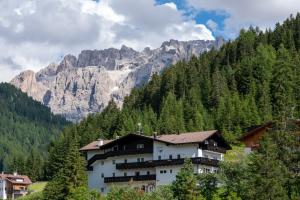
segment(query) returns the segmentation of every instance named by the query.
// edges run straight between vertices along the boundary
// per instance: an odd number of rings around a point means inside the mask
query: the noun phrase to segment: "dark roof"
[[[3,179],[7,180],[12,183],[15,184],[29,185],[32,184],[32,183],[29,177],[25,175],[21,175],[5,174],[0,174],[0,178]],[[17,179],[21,179],[23,180],[22,182],[18,181],[17,180]]]

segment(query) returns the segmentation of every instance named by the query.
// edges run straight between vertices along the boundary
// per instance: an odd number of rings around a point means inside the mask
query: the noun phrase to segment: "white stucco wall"
[[[152,160],[153,156],[152,154],[142,154],[138,155],[127,155],[111,157],[108,158],[103,160],[99,160],[93,163],[93,171],[89,171],[88,174],[88,185],[90,189],[95,189],[100,192],[102,187],[104,189],[104,193],[107,193],[109,188],[108,184],[104,184],[104,177],[109,177],[113,177],[114,172],[116,177],[120,176],[124,176],[124,173],[127,173],[127,176],[134,176],[136,172],[139,172],[141,176],[142,175],[147,175],[148,171],[151,174],[155,174],[155,170],[154,168],[132,169],[127,169],[117,170],[115,165],[118,163],[124,163],[126,158],[127,159],[127,163],[136,162],[138,158],[143,158],[145,162],[146,161],[148,160]],[[96,152],[92,152],[93,156]],[[115,164],[113,164],[113,161],[115,161]],[[102,178],[102,174],[105,176],[103,177]],[[93,157],[91,156],[87,155],[89,156],[87,157]]]
[[[7,199],[7,195],[5,189],[6,185],[6,181],[1,179],[0,180],[0,199],[2,199],[6,200]]]
[[[198,155],[198,144],[193,144],[175,145],[168,145],[164,143],[155,141],[154,144],[153,154],[153,158],[154,160],[158,160],[158,157],[161,156],[161,159],[169,159],[169,155],[172,155],[172,159],[176,159],[178,154],[182,158],[188,158],[197,157]]]

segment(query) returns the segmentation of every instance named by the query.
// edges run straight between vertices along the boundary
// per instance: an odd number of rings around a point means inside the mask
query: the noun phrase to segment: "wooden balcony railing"
[[[146,168],[150,168],[158,166],[165,166],[176,165],[180,165],[184,164],[184,158],[180,158],[182,159],[173,159],[159,160],[155,160],[140,162],[124,163],[120,163],[116,164],[116,169],[127,169]],[[219,162],[219,160],[212,159],[201,157],[197,157],[195,158],[191,158],[193,164],[201,164],[211,166],[218,166]]]
[[[144,148],[140,149],[134,149],[120,150],[107,152],[103,154],[97,154],[93,156],[93,157],[89,159],[87,164],[87,168],[90,169],[89,167],[96,161],[99,160],[105,159],[109,157],[111,157],[123,155],[129,155],[140,154],[153,153],[153,149],[151,148]]]
[[[156,180],[156,175],[141,175],[137,176],[129,176],[113,177],[105,177],[104,179],[104,183],[122,182],[137,181],[143,181],[152,180]]]
[[[202,145],[202,150],[206,150],[211,151],[222,153],[226,153],[226,149],[221,147],[210,145],[204,145],[206,144]]]

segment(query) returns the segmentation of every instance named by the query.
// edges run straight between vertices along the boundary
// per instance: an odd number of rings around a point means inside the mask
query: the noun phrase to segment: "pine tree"
[[[176,176],[176,180],[172,183],[171,188],[173,192],[175,198],[177,198],[179,200],[192,200],[196,199],[196,178],[194,174],[194,168],[192,163],[191,160],[185,160],[185,162],[183,166],[179,172]]]
[[[277,61],[274,67],[274,71],[273,74],[274,74],[272,82],[272,96],[273,110],[274,116],[277,121],[278,122],[283,123],[281,122],[286,122],[291,112],[293,105],[294,98],[293,97],[293,89],[292,91],[293,85],[293,77],[292,64],[289,52],[281,45],[279,50],[278,51]]]
[[[66,199],[69,195],[73,194],[77,189],[82,187],[86,187],[87,183],[87,179],[85,171],[85,166],[83,157],[80,155],[78,143],[77,138],[77,133],[74,129],[73,135],[71,135],[66,139],[67,151],[64,162],[62,167],[54,177],[47,185],[44,191],[44,196],[46,200],[62,200]]]
[[[281,161],[277,159],[277,152],[276,150],[277,146],[269,137],[265,137],[262,141],[259,148],[258,152],[254,153],[250,156],[250,163],[248,167],[248,179],[246,180],[247,190],[246,199],[261,200],[269,199],[276,200],[276,199],[281,200],[288,199],[287,191],[285,189],[285,185],[288,179],[287,173],[288,173],[287,169]]]

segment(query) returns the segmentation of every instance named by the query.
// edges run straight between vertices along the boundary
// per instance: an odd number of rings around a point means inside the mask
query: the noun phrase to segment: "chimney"
[[[153,138],[156,139],[157,137],[157,132],[153,132]]]
[[[104,144],[104,140],[100,138],[98,140],[97,146],[99,147],[103,145]]]
[[[14,172],[13,175],[16,176],[19,174],[16,172]]]

